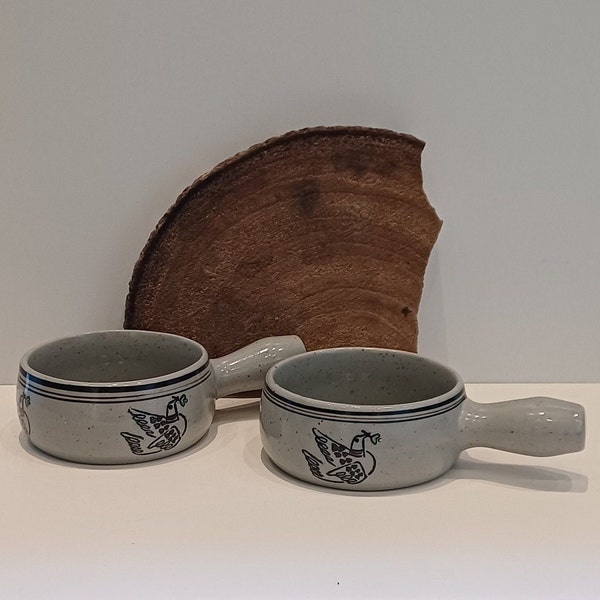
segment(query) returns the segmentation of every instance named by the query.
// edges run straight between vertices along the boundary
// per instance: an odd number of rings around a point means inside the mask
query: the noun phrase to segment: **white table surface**
[[[20,598],[174,598],[600,598],[600,443],[596,434],[600,426],[600,384],[468,384],[471,399],[482,402],[537,395],[549,395],[582,403],[587,413],[587,447],[582,453],[548,458],[535,458],[478,448],[464,453],[451,471],[434,482],[398,491],[377,493],[344,493],[298,482],[278,472],[263,455],[258,432],[256,403],[240,407],[242,400],[219,400],[216,420],[204,440],[190,450],[171,458],[133,467],[94,467],[70,464],[42,454],[22,439],[16,414],[13,386],[0,386],[0,540],[0,598]]]

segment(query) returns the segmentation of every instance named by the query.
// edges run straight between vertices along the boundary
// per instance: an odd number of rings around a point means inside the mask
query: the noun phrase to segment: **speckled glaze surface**
[[[551,398],[529,398],[491,404],[478,404],[467,398],[462,379],[454,370],[420,355],[400,351],[371,348],[334,348],[311,352],[281,361],[268,371],[263,389],[260,413],[260,432],[265,451],[275,464],[292,476],[318,485],[356,491],[372,491],[406,487],[434,479],[452,467],[461,452],[469,447],[485,446],[528,455],[549,456],[582,450],[585,442],[585,416],[583,407],[577,404]]]
[[[32,349],[21,358],[17,386],[17,410],[22,429],[36,447],[54,456],[71,461],[96,464],[127,464],[157,459],[182,451],[199,441],[209,428],[214,415],[216,397],[261,388],[267,369],[281,359],[305,351],[302,342],[295,336],[265,338],[222,358],[210,360],[204,348],[196,342],[176,335],[149,331],[115,330],[88,333],[52,341]]]

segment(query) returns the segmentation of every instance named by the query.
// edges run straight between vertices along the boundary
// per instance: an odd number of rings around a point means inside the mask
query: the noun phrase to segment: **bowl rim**
[[[467,397],[463,379],[456,370],[438,361],[414,352],[386,348],[368,347],[346,347],[318,349],[284,359],[270,368],[266,374],[263,395],[283,408],[296,412],[308,409],[317,416],[321,413],[325,419],[332,415],[344,416],[350,418],[354,415],[362,417],[390,415],[412,414],[416,418],[427,411],[427,417],[433,409],[439,414],[460,404]],[[360,352],[392,354],[401,357],[422,361],[437,369],[444,369],[454,378],[455,384],[445,392],[420,401],[377,405],[336,402],[298,394],[283,387],[274,380],[278,371],[290,364],[306,360],[310,357],[328,354],[355,354]]]
[[[166,332],[134,329],[108,329],[92,331],[55,338],[36,345],[25,352],[19,361],[19,377],[25,381],[66,392],[105,393],[131,392],[149,390],[172,385],[189,379],[203,372],[208,368],[210,363],[206,349],[196,341],[180,335]],[[200,358],[184,368],[161,375],[141,379],[110,381],[84,381],[61,378],[46,374],[35,369],[29,365],[29,359],[33,353],[47,346],[58,343],[102,334],[106,334],[115,336],[144,335],[151,337],[167,337],[171,339],[179,340],[200,350]]]

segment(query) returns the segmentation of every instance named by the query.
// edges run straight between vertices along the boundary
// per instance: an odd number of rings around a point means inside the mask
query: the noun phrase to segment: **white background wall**
[[[0,382],[13,383],[19,356],[32,345],[57,336],[94,329],[120,327],[127,286],[135,260],[159,218],[188,184],[225,158],[271,136],[304,126],[348,124],[386,127],[416,135],[428,142],[423,157],[424,189],[445,223],[429,267],[421,312],[420,351],[453,364],[470,381],[600,381],[600,1],[399,1],[395,2],[74,0],[70,1],[0,0],[0,282]]]

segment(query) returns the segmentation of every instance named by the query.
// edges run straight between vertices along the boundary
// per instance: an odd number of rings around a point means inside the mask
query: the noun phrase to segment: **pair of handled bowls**
[[[173,334],[145,331],[121,330],[90,333],[49,342],[27,352],[20,362],[17,390],[17,409],[22,428],[34,446],[54,456],[71,461],[96,464],[129,464],[165,457],[189,448],[205,435],[213,420],[216,398],[262,388],[260,408],[260,435],[267,455],[279,468],[295,477],[319,485],[357,491],[392,489],[418,484],[436,478],[450,468],[463,450],[479,445],[530,455],[549,456],[582,450],[585,442],[585,412],[580,405],[550,398],[533,398],[481,405],[467,399],[462,379],[454,370],[420,355],[396,350],[368,348],[335,348],[307,352],[298,336],[267,337],[222,358],[211,359],[199,343]]]

